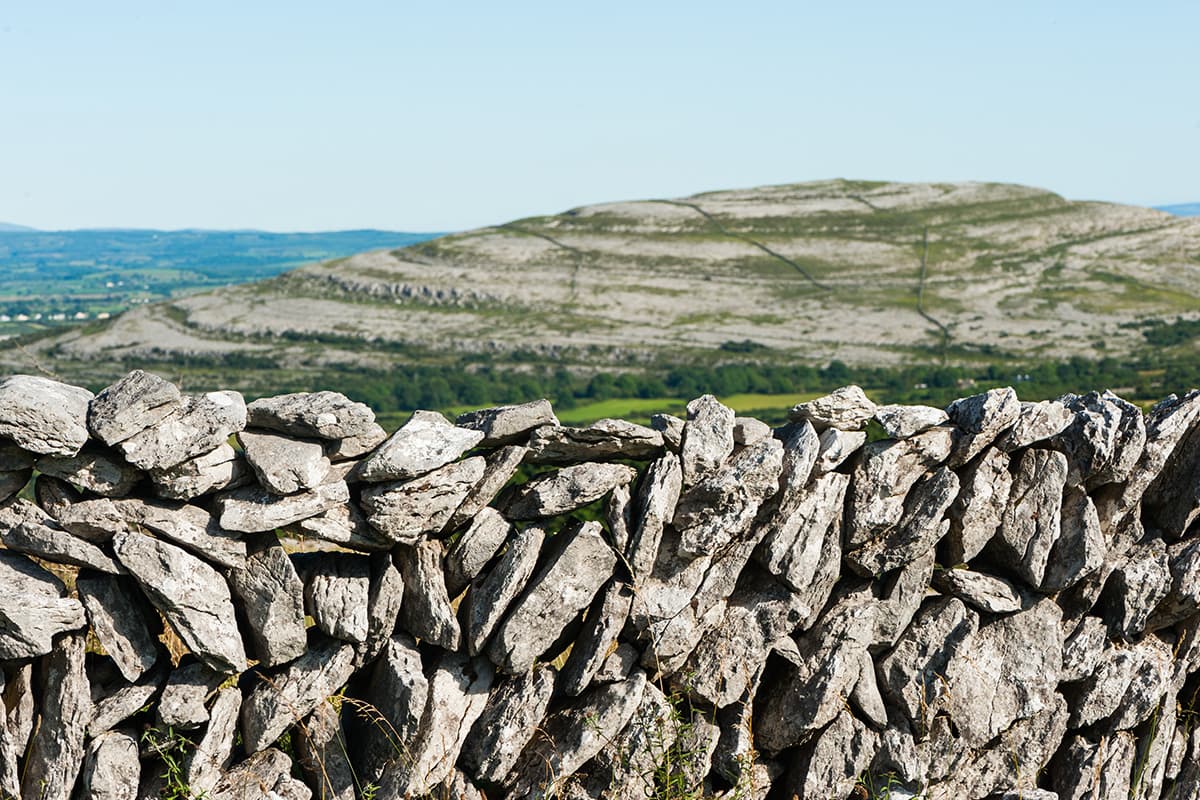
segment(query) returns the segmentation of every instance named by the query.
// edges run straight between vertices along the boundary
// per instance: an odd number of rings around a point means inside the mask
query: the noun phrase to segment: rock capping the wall
[[[422,411],[389,437],[366,406],[330,391],[245,401],[235,391],[188,395],[156,376],[137,370],[97,395],[41,377],[10,375],[0,386],[0,798],[157,797],[182,785],[209,798],[634,798],[665,791],[720,798],[1151,798],[1200,798],[1200,392],[1166,399],[1147,414],[1108,391],[1025,404],[1007,387],[963,398],[947,407],[877,405],[855,386],[797,406],[780,429],[736,414],[710,395],[689,402],[686,420],[658,414],[649,427],[617,419],[564,427],[546,401],[446,417]]]

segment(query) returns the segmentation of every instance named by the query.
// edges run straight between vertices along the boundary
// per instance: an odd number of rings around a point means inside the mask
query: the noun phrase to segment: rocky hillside
[[[1015,185],[865,183],[840,180],[700,194],[680,200],[651,200],[597,205],[460,233],[392,252],[374,252],[308,266],[270,280],[214,291],[128,312],[116,320],[12,348],[0,366],[28,372],[34,359],[60,374],[94,382],[116,377],[131,360],[229,357],[302,373],[335,364],[375,367],[467,353],[501,366],[536,357],[579,369],[659,363],[714,363],[734,349],[780,363],[891,365],[923,361],[1017,363],[1074,356],[1127,355],[1148,345],[1136,323],[1193,314],[1200,297],[1200,221],[1142,208],[1066,200],[1049,192]]]

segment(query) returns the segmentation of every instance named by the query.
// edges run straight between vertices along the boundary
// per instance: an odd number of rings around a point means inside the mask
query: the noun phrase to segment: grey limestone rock
[[[151,630],[153,615],[131,578],[83,570],[76,579],[76,590],[85,608],[92,630],[107,654],[111,657],[127,681],[135,682],[157,662],[160,649]]]
[[[440,414],[428,411],[416,411],[409,420],[359,465],[356,477],[367,482],[402,481],[428,474],[457,460],[468,451],[480,444],[484,437],[481,431],[453,425]]]
[[[462,632],[445,585],[443,569],[444,546],[440,541],[424,539],[413,545],[400,547],[397,552],[397,564],[404,581],[404,595],[399,614],[400,626],[417,638],[437,645],[446,650],[455,651],[461,648]]]
[[[668,414],[661,413],[650,416],[650,427],[663,435],[664,445],[669,451],[678,454],[680,450],[685,421],[675,416]]]
[[[175,385],[155,375],[139,370],[134,370],[99,393],[91,402],[87,412],[87,425],[96,438],[112,447],[157,424],[178,411],[182,404],[181,394]]]
[[[225,443],[231,435],[244,429],[246,422],[246,408],[242,396],[237,392],[223,391],[185,397],[180,408],[157,423],[120,442],[117,446],[130,464],[144,470],[167,469],[213,450]]]
[[[786,791],[796,800],[826,800],[831,797],[843,798],[849,795],[874,758],[879,746],[879,735],[857,720],[848,710],[843,710],[818,736],[814,744],[796,763],[787,777]]]
[[[203,736],[186,758],[183,767],[183,779],[194,794],[203,796],[214,790],[224,771],[228,769],[233,758],[242,698],[241,692],[235,687],[227,687],[216,692]]]
[[[627,563],[636,582],[649,575],[659,551],[664,528],[673,518],[682,488],[683,475],[680,460],[674,453],[667,453],[650,465],[637,493],[634,518],[636,522],[632,530],[625,554]]]
[[[293,436],[334,440],[358,436],[371,431],[375,422],[374,412],[364,404],[352,401],[342,394],[329,390],[310,393],[295,393],[257,399],[247,406],[248,425]]]
[[[629,484],[637,475],[633,468],[621,464],[599,463],[583,463],[562,468],[554,472],[536,477],[520,488],[504,510],[509,519],[525,520],[556,516],[575,510],[607,495],[615,486]]]
[[[1022,402],[1017,420],[1010,429],[997,440],[996,445],[1002,451],[1008,453],[1048,440],[1065,430],[1074,420],[1075,414],[1060,401],[1052,400],[1034,403],[1030,402]]]
[[[1107,547],[1096,508],[1091,498],[1080,487],[1068,486],[1064,490],[1061,513],[1060,534],[1050,553],[1041,587],[1043,592],[1056,592],[1071,587],[1103,566]]]
[[[289,524],[283,529],[286,533],[300,538],[319,539],[349,549],[368,552],[390,550],[396,543],[384,539],[369,523],[366,517],[354,503],[349,503],[342,505],[338,505],[320,514]]]
[[[500,783],[511,771],[522,751],[536,734],[547,713],[555,686],[555,672],[551,667],[543,665],[523,674],[505,679],[490,695],[484,708],[464,742],[460,762],[467,773],[482,782]]]
[[[92,800],[135,800],[141,776],[141,768],[137,739],[130,731],[110,731],[91,740],[88,744],[81,782],[83,787],[82,796]]]
[[[1079,681],[1091,676],[1104,656],[1108,644],[1107,627],[1099,617],[1088,616],[1083,618],[1064,643],[1062,672],[1059,679],[1065,683]]]
[[[243,448],[246,460],[256,475],[260,484],[274,494],[287,495],[319,486],[329,473],[331,464],[324,454],[324,447],[318,442],[298,440],[275,433],[250,430],[238,432],[238,439]]]
[[[491,503],[516,473],[528,450],[522,446],[513,445],[500,448],[487,456],[483,476],[468,492],[465,498],[452,515],[446,526],[446,530],[454,530],[471,520],[483,509]]]
[[[114,551],[120,563],[135,579],[145,594],[192,651],[216,671],[239,672],[246,668],[246,656],[237,625],[228,585],[215,569],[177,547],[136,533],[120,533],[113,540]]]
[[[1072,736],[1059,753],[1050,772],[1050,781],[1060,800],[1086,800],[1090,798],[1130,798],[1130,779],[1136,754],[1136,739],[1129,732],[1119,732],[1112,735],[1101,736],[1095,743],[1080,735]]]
[[[1015,391],[1010,386],[1002,389],[995,389],[953,402],[946,410],[951,421],[959,431],[950,458],[950,466],[955,467],[965,464],[994,442],[999,436],[1016,423],[1021,411],[1021,406]]]
[[[1069,395],[1063,398],[1064,404],[1075,414],[1073,422],[1054,439],[1054,443],[1069,455],[1073,482],[1085,483],[1089,489],[1105,484],[1124,481],[1130,477],[1140,458],[1146,441],[1146,425],[1140,409],[1110,392],[1100,393],[1093,392],[1083,396]]]
[[[876,413],[877,407],[858,386],[850,385],[836,390],[828,395],[794,406],[789,413],[789,418],[795,421],[809,420],[818,431],[833,428],[849,431],[863,430]]]
[[[684,486],[690,486],[717,469],[733,451],[734,445],[733,433],[735,413],[711,395],[704,395],[687,404],[687,418],[681,438],[680,455]]]
[[[477,513],[469,526],[454,543],[445,559],[445,587],[450,597],[457,597],[484,569],[507,540],[511,531],[511,524],[496,510],[486,506]]]
[[[1108,601],[1105,605],[1105,617],[1109,624],[1110,630],[1127,639],[1132,639],[1144,630],[1153,612],[1170,591],[1172,580],[1168,556],[1162,540],[1155,539],[1135,547],[1126,560],[1112,571],[1105,589]]]
[[[93,712],[89,681],[85,665],[85,635],[74,632],[59,639],[45,663],[45,671],[37,724],[27,752],[21,786],[22,797],[48,800],[69,800],[85,758],[85,734]]]
[[[769,530],[756,553],[757,560],[769,571],[796,591],[802,591],[811,586],[821,560],[824,540],[840,518],[846,492],[850,483],[850,476],[839,473],[827,473],[818,477],[802,491],[795,492],[796,502],[781,507],[768,524]],[[836,533],[840,550],[840,529]]]
[[[1200,611],[1200,539],[1192,539],[1180,542],[1170,546],[1166,552],[1169,560],[1170,582],[1168,593],[1154,612],[1147,627],[1150,630],[1157,630],[1197,616]]]
[[[1108,732],[1133,728],[1151,716],[1170,687],[1172,672],[1172,654],[1169,646],[1155,636],[1150,636],[1129,647],[1118,646],[1107,649],[1091,676],[1083,682],[1071,709],[1070,727],[1075,728],[1101,723],[1104,730]]]
[[[503,556],[492,569],[474,583],[465,601],[467,608],[467,637],[468,653],[475,654],[482,652],[486,643],[500,623],[511,604],[524,589],[538,562],[542,544],[546,536],[546,531],[538,525],[530,525],[511,539]]]
[[[151,470],[149,474],[158,495],[164,499],[190,500],[213,492],[240,486],[252,481],[252,473],[242,456],[227,443],[222,443],[212,450],[181,462],[169,468]]]
[[[612,797],[634,797],[643,796],[654,788],[656,773],[665,766],[677,740],[680,726],[669,700],[657,686],[647,681],[642,693],[641,701],[625,729],[607,743],[593,759],[587,771],[596,777]]]
[[[256,486],[238,488],[218,494],[216,500],[220,526],[226,530],[249,533],[272,531],[328,511],[348,502],[350,498],[349,489],[345,481],[324,483],[309,491],[285,496],[276,495]]]
[[[1032,587],[1041,586],[1051,551],[1061,532],[1061,513],[1064,489],[1068,474],[1068,460],[1062,453],[1046,450],[1031,449],[1023,452],[1017,462],[1009,503],[1004,512],[999,533],[992,541],[1011,562],[1017,575]]]
[[[602,750],[608,739],[603,731],[624,729],[638,708],[646,685],[645,673],[638,672],[626,682],[596,688],[549,716],[543,726],[543,736],[534,739],[525,749],[513,770],[515,795],[541,799],[554,797],[561,784]]]
[[[247,632],[253,655],[263,667],[273,667],[296,659],[304,653],[306,645],[304,586],[290,558],[274,536],[262,535],[251,540],[251,549],[243,567],[232,570],[229,575],[229,585],[243,610],[247,623]]]
[[[23,555],[0,549],[0,661],[34,658],[51,652],[55,638],[64,633],[85,628],[87,624],[83,608],[79,601],[65,596],[66,592],[62,581]]]
[[[365,641],[358,649],[357,656],[359,665],[370,663],[380,652],[394,632],[402,603],[404,591],[403,578],[395,566],[390,553],[379,553],[370,557],[370,576],[367,599],[367,636]]]
[[[150,531],[158,537],[179,545],[220,567],[236,569],[244,566],[247,550],[246,542],[240,534],[223,529],[214,515],[200,506],[170,501],[143,501],[132,498],[113,501],[113,508],[126,523]]]
[[[366,556],[343,553],[318,553],[311,556],[298,572],[303,573],[305,610],[312,616],[318,629],[332,638],[357,644],[366,643],[369,631],[370,560]],[[300,554],[293,559],[305,558]]]
[[[943,517],[958,493],[959,482],[956,474],[944,466],[931,476],[915,485],[906,501],[903,515],[894,529],[873,536],[846,557],[847,565],[863,576],[877,575],[901,567],[934,548],[938,541],[949,531],[949,522]]]
[[[0,439],[0,472],[18,472],[31,469],[36,461],[37,455],[24,450],[13,443]]]
[[[125,684],[95,700],[94,713],[87,729],[87,737],[93,738],[115,727],[131,717],[147,705],[158,693],[168,674],[167,669],[161,666],[156,669],[143,675],[137,683]]]
[[[363,489],[362,504],[371,525],[382,535],[391,541],[412,544],[422,535],[440,532],[471,490],[484,476],[486,465],[484,458],[476,456],[462,461],[451,463],[421,477],[402,482],[377,484]]]
[[[32,476],[32,470],[25,469],[18,471],[0,471],[0,503],[6,502],[11,498],[17,495],[27,484]]]
[[[990,614],[1006,614],[1020,610],[1022,603],[1020,594],[1011,583],[1001,578],[967,569],[945,569],[934,572],[932,586],[941,593],[954,596],[978,610]]]
[[[1141,508],[1138,502],[1143,500],[1148,517],[1172,539],[1181,536],[1197,513],[1200,500],[1195,473],[1200,463],[1200,427],[1196,424],[1200,417],[1200,390],[1194,390],[1181,399],[1172,395],[1156,405],[1150,412],[1146,421],[1146,443],[1139,461],[1122,492],[1117,497],[1114,525]]]
[[[948,414],[942,409],[921,405],[888,405],[879,407],[875,410],[874,419],[880,423],[889,439],[905,439],[937,426],[945,424],[949,419]]]
[[[890,649],[908,627],[928,593],[934,571],[935,551],[931,549],[870,587],[874,599],[875,634],[871,644],[872,652]]]
[[[884,730],[888,725],[887,708],[879,689],[873,660],[867,651],[860,656],[859,676],[848,698],[852,708],[873,727],[878,730]]]
[[[209,720],[210,715],[206,705],[208,698],[226,677],[201,662],[193,661],[182,663],[169,675],[156,708],[157,719],[161,726],[185,730],[199,728]]]
[[[629,545],[630,533],[632,525],[632,494],[628,484],[615,487],[610,493],[605,503],[604,519],[609,535],[609,539],[618,553],[625,553]]]
[[[355,800],[357,796],[355,772],[350,760],[347,742],[338,713],[330,702],[321,702],[297,729],[296,744],[297,760],[308,782],[324,800]]]
[[[561,635],[566,626],[588,606],[612,573],[617,561],[616,555],[604,540],[598,522],[579,524],[555,537],[551,543],[552,549],[545,563],[521,597],[514,602],[511,612],[499,629],[488,650],[489,658],[504,672],[514,675],[526,671]]]
[[[855,470],[848,510],[847,546],[856,549],[876,535],[885,533],[898,524],[904,513],[905,499],[910,489],[927,471],[940,465],[950,455],[952,436],[948,428],[935,428],[905,440],[883,440],[869,444],[864,448],[861,460]]]
[[[455,425],[482,432],[485,437],[478,443],[484,447],[491,447],[518,442],[533,430],[545,425],[558,425],[559,421],[554,414],[549,402],[544,399],[523,404],[494,407],[465,413],[458,416]]]
[[[365,427],[362,433],[352,436],[324,441],[325,456],[332,462],[337,463],[358,459],[372,452],[388,438],[388,434],[384,428],[376,423],[372,423]]]
[[[362,783],[378,785],[386,769],[394,769],[410,755],[404,751],[398,752],[395,742],[410,742],[414,740],[428,702],[429,682],[422,670],[421,656],[414,641],[407,634],[399,633],[389,638],[371,668],[361,700],[347,701],[350,716],[345,720],[352,743],[352,760]]]
[[[582,630],[575,640],[569,657],[563,667],[560,681],[563,692],[571,696],[578,696],[589,686],[603,665],[607,657],[617,646],[618,638],[627,620],[633,597],[632,591],[628,585],[614,579],[605,588],[587,613]]]
[[[860,450],[867,442],[868,436],[865,431],[842,431],[836,428],[829,428],[819,433],[819,440],[820,446],[818,458],[814,466],[815,472],[819,474],[830,472],[836,469],[846,462]]]
[[[89,391],[45,378],[25,375],[12,375],[0,381],[0,436],[9,439],[24,450],[41,455],[72,456],[79,452],[88,439],[87,416],[88,405],[93,396]]]
[[[333,640],[319,638],[313,642],[304,654],[279,671],[260,681],[246,698],[241,710],[241,723],[245,746],[248,753],[257,753],[275,742],[287,728],[305,717],[347,682],[354,670],[354,649],[351,645]]]
[[[15,527],[0,531],[0,538],[8,549],[41,558],[51,562],[92,569],[112,574],[122,572],[116,561],[99,547],[68,532],[34,522],[25,522]]]
[[[255,752],[223,774],[209,796],[213,800],[247,800],[251,798],[262,798],[266,800],[310,800],[312,792],[291,777],[292,761],[285,753],[275,748],[269,748],[259,752]]]
[[[660,455],[664,447],[662,434],[648,427],[617,419],[603,419],[583,428],[549,425],[536,428],[530,436],[526,458],[529,463],[564,464],[615,459],[648,460]]]
[[[733,430],[735,446],[748,446],[773,435],[773,429],[764,422],[754,418],[740,416],[735,418]]]
[[[120,497],[128,494],[143,477],[143,473],[120,459],[104,453],[84,451],[74,456],[48,455],[37,458],[36,467],[39,472],[66,481],[80,489],[107,497]]]

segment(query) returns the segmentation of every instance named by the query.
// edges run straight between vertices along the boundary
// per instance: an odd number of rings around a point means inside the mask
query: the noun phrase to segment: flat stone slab
[[[253,539],[251,549],[242,568],[231,570],[228,583],[238,600],[247,621],[247,634],[255,657],[265,668],[285,663],[302,656],[307,644],[305,622],[304,586],[290,558],[274,536],[262,535]]]
[[[127,495],[144,476],[142,472],[116,457],[104,453],[82,452],[75,456],[41,456],[35,464],[39,472],[64,480],[81,489],[106,497],[121,497]]]
[[[114,559],[97,546],[62,530],[58,530],[38,523],[28,522],[0,532],[0,539],[11,550],[39,557],[51,562],[92,569],[113,574],[121,573],[122,569]]]
[[[1021,607],[1021,596],[1012,583],[998,577],[965,569],[945,569],[934,572],[932,586],[941,593],[957,597],[978,610],[992,614],[1003,614],[1018,611]]]
[[[462,747],[460,762],[468,773],[478,780],[498,784],[508,775],[523,750],[536,733],[548,710],[555,686],[555,671],[548,666],[541,666],[525,674],[505,679],[491,694],[481,714],[473,726]]]
[[[511,445],[500,448],[486,457],[486,464],[483,476],[470,490],[462,502],[452,515],[446,526],[446,530],[455,530],[473,519],[480,511],[488,506],[515,475],[527,452],[525,446]]]
[[[295,393],[257,399],[247,406],[247,423],[249,427],[264,429],[292,436],[333,440],[355,437],[372,433],[375,425],[375,414],[368,406],[351,400],[342,394],[329,390],[309,393]]]
[[[247,462],[264,488],[276,494],[285,495],[316,488],[324,481],[330,470],[331,463],[324,453],[324,446],[318,442],[302,441],[275,433],[245,430],[237,434]]]
[[[61,637],[47,660],[38,723],[27,752],[21,787],[23,797],[51,800],[69,800],[85,758],[85,735],[93,710],[89,681],[85,666],[86,637],[81,632]]]
[[[481,573],[507,540],[512,529],[511,524],[495,509],[486,506],[478,512],[468,528],[457,539],[445,558],[445,588],[450,597],[457,597]]]
[[[85,608],[92,630],[107,654],[111,657],[127,681],[135,682],[158,661],[159,648],[151,629],[152,613],[133,580],[129,578],[84,570],[76,577],[76,590]]]
[[[549,425],[535,429],[529,439],[526,460],[531,463],[563,465],[588,461],[600,461],[614,459],[648,460],[661,454],[664,445],[662,434],[648,427],[617,419],[602,419],[584,428]]]
[[[55,638],[67,632],[81,630],[87,626],[83,605],[77,600],[65,597],[66,591],[62,581],[25,556],[11,551],[0,550],[0,661],[35,658],[49,653],[54,646]]]
[[[558,425],[559,421],[555,415],[549,402],[545,400],[539,400],[523,404],[494,407],[465,413],[458,416],[455,424],[460,427],[481,431],[485,437],[478,443],[484,447],[492,447],[519,442],[525,438],[531,430],[546,425]]]
[[[318,628],[328,636],[343,641],[359,644],[366,642],[369,630],[368,612],[370,588],[370,559],[366,556],[343,553],[317,553],[313,554],[298,554],[292,557],[304,584],[304,609],[314,620]]]
[[[149,474],[158,496],[166,499],[189,500],[214,492],[243,485],[253,480],[253,474],[243,457],[228,444],[221,444],[213,450],[182,462],[169,468],[151,470]]]
[[[467,609],[466,619],[468,652],[472,654],[480,653],[513,602],[526,586],[538,562],[546,531],[537,525],[530,525],[511,538],[504,554],[492,569],[473,584],[465,601]]]
[[[425,475],[457,460],[483,440],[483,432],[453,425],[441,414],[428,411],[416,411],[408,422],[399,429],[360,464],[357,474],[361,480],[371,482],[406,480]]]
[[[186,730],[198,729],[211,719],[206,703],[209,695],[213,693],[224,679],[224,675],[211,669],[201,661],[185,661],[171,672],[167,680],[156,708],[156,717],[161,726]]]
[[[789,413],[789,419],[796,421],[810,421],[818,432],[831,428],[849,431],[863,430],[876,413],[877,407],[858,386],[851,385],[840,388],[825,396],[795,405]]]
[[[259,532],[269,532],[323,513],[350,501],[349,486],[343,480],[320,485],[309,491],[285,496],[276,495],[257,486],[244,487],[218,494],[216,500],[220,526],[226,530],[250,533]]]
[[[37,376],[13,375],[0,381],[0,437],[6,437],[24,450],[38,454],[72,456],[79,452],[88,439],[87,410],[93,395],[87,390]]]
[[[182,407],[182,398],[178,388],[173,383],[141,370],[133,370],[118,381],[100,392],[91,402],[87,412],[87,424],[93,434],[106,445],[113,446],[175,414]]]
[[[199,506],[171,501],[142,501],[131,498],[114,501],[113,507],[122,519],[182,547],[220,567],[236,569],[244,566],[247,550],[246,541],[241,534],[223,529],[213,514]]]
[[[352,503],[334,507],[318,515],[290,524],[283,529],[285,533],[302,538],[314,538],[333,543],[349,549],[370,552],[391,550],[395,543],[381,537],[369,523],[365,515]]]
[[[110,731],[94,739],[88,744],[81,782],[87,797],[96,800],[135,800],[141,775],[138,741],[130,731]]]
[[[141,469],[166,469],[211,451],[228,441],[229,437],[245,428],[246,420],[246,408],[242,396],[238,392],[223,391],[185,397],[179,409],[156,424],[117,444],[127,461]]]
[[[942,409],[921,405],[887,405],[876,408],[874,417],[880,424],[889,438],[896,439],[908,438],[929,429],[946,423],[949,419],[948,414]]]
[[[504,510],[508,518],[516,520],[527,520],[555,516],[575,510],[607,495],[615,486],[629,484],[637,475],[633,468],[619,464],[595,463],[585,463],[566,467],[533,479],[520,488]]]
[[[393,542],[414,543],[423,535],[437,533],[443,529],[471,490],[484,476],[486,463],[484,458],[477,456],[449,464],[421,477],[407,481],[372,485],[363,489],[361,503],[370,524],[382,536]]]

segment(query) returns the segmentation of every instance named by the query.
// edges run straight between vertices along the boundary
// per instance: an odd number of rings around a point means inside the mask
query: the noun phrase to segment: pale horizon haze
[[[591,203],[838,177],[914,181],[1003,181],[1043,187],[1070,198],[1153,205],[1200,201],[1200,85],[1196,80],[1200,3],[1024,2],[1007,3],[617,2],[603,4],[350,2],[163,3],[0,0],[0,221],[53,230],[88,227],[194,228],[459,230]]]

